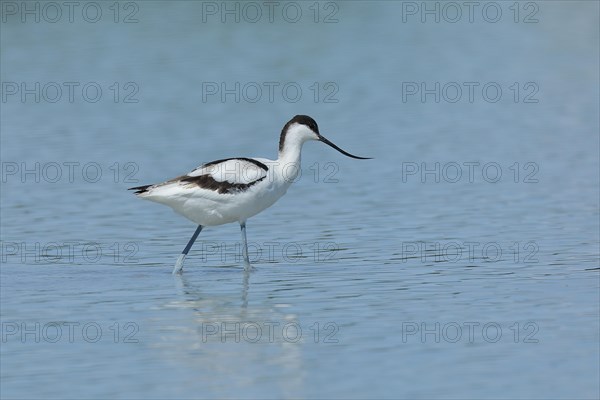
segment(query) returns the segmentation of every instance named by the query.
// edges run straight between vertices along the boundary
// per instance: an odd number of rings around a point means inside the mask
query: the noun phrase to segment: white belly
[[[267,179],[243,191],[221,194],[214,191],[192,187],[182,193],[180,186],[177,192],[166,189],[143,197],[149,200],[170,206],[178,213],[199,225],[208,226],[215,226],[233,222],[242,222],[259,213],[272,205],[286,193],[289,184],[277,184]]]

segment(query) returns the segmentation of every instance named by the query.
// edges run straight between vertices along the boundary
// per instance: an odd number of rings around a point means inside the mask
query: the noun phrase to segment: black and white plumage
[[[258,160],[249,158],[228,158],[214,161],[203,165],[195,169],[189,173],[159,184],[151,185],[147,185],[131,188],[129,190],[135,190],[134,194],[139,195],[148,193],[160,187],[170,184],[195,185],[202,189],[213,190],[221,194],[227,194],[245,190],[264,179],[268,171],[268,167]],[[230,167],[237,169],[239,167],[246,173],[250,172],[257,179],[245,179],[245,175],[227,176],[226,172],[231,172]]]
[[[316,140],[326,143],[347,156],[358,159],[367,159],[347,153],[321,135],[317,123],[309,116],[297,115],[285,124],[280,136],[278,159],[272,160],[261,158],[228,158],[207,163],[186,174],[158,184],[140,186],[131,188],[138,197],[170,206],[178,213],[198,224],[198,228],[177,262],[173,272],[177,273],[181,271],[184,259],[196,238],[204,226],[214,226],[234,222],[240,223],[244,245],[244,258],[246,266],[249,267],[245,229],[246,220],[269,207],[285,194],[290,185],[297,177],[300,171],[300,158],[302,146],[307,140]]]

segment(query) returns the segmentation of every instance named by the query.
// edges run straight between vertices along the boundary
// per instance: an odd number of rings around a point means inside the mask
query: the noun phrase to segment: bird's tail
[[[143,194],[149,191],[147,190],[154,185],[144,185],[142,186],[134,187],[127,189],[129,190],[133,190],[135,191],[134,194],[137,195]]]

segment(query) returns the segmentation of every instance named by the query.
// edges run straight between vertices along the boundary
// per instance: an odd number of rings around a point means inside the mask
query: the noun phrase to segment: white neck
[[[279,171],[283,179],[291,184],[301,172],[301,152],[303,144],[307,139],[300,136],[292,135],[287,136],[282,149],[278,154],[278,158],[277,163]]]
[[[304,143],[309,140],[318,140],[318,135],[304,124],[293,123],[289,126],[286,125],[286,129],[279,141],[283,140],[278,156],[279,174],[286,181],[293,181],[300,173],[301,150]]]
[[[278,154],[278,160],[291,163],[300,163],[301,157],[301,152],[304,141],[296,140],[287,140],[284,144],[283,148]]]

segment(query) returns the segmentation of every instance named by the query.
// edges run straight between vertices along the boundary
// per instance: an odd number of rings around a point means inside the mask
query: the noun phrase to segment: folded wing
[[[268,167],[263,163],[257,160],[248,158],[232,158],[214,161],[203,165],[193,170],[189,173],[159,184],[140,186],[129,189],[134,190],[136,195],[149,196],[163,194],[172,193],[173,188],[177,191],[188,189],[192,190],[202,189],[220,194],[233,194],[237,192],[244,191],[267,177]]]

